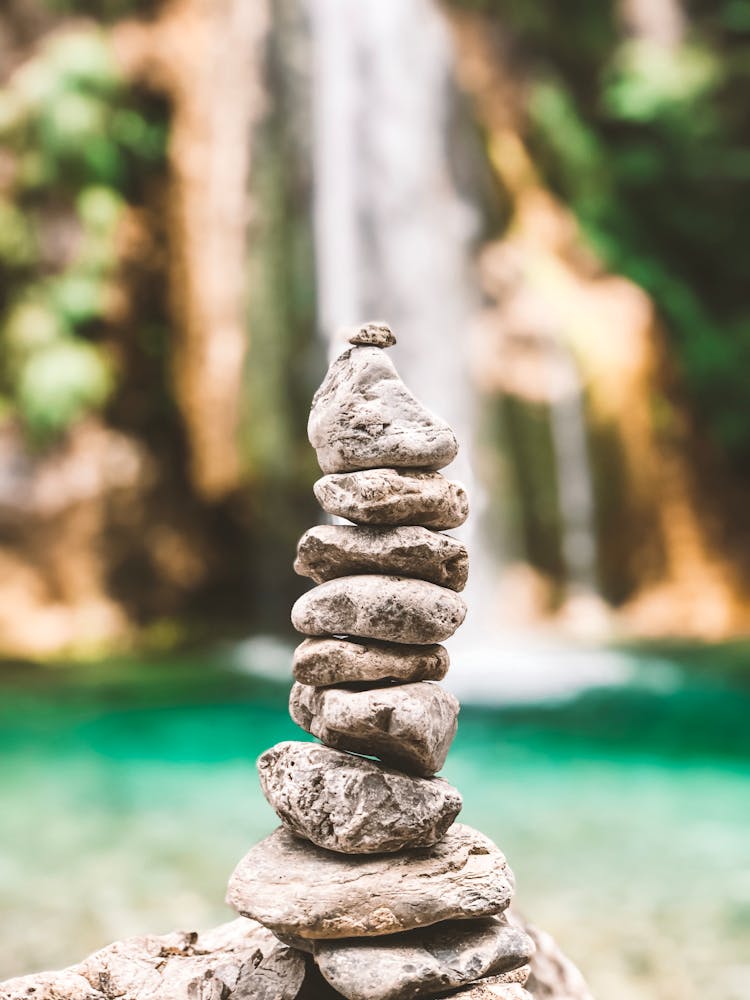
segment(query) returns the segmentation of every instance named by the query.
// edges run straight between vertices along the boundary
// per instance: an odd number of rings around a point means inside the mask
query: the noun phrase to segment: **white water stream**
[[[473,253],[480,220],[476,209],[459,194],[451,168],[450,117],[453,105],[452,46],[447,24],[432,0],[307,0],[313,59],[312,87],[314,210],[319,326],[333,359],[347,345],[340,330],[373,318],[389,322],[399,341],[390,353],[406,385],[453,426],[462,451],[446,473],[465,482],[472,501],[472,514],[461,534],[469,547],[471,562],[467,621],[449,647],[459,669],[450,674],[453,689],[478,695],[537,697],[544,691],[560,693],[595,676],[612,681],[621,678],[621,664],[585,661],[577,671],[556,642],[550,645],[499,629],[494,601],[501,567],[493,563],[477,533],[483,493],[470,465],[475,423],[468,371],[468,335],[481,303]],[[565,556],[573,582],[590,587],[596,551],[591,552],[589,492],[581,492],[585,437],[583,409],[566,404],[552,413],[553,434],[560,472]]]

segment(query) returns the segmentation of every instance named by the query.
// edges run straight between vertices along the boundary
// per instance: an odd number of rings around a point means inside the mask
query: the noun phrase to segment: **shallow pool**
[[[464,793],[463,820],[480,827],[503,847],[517,875],[519,907],[553,933],[584,970],[600,1000],[749,1000],[750,985],[750,691],[704,672],[663,686],[646,682],[589,692],[563,704],[500,709],[464,707],[457,739],[444,772]],[[230,654],[215,653],[154,662],[121,662],[51,669],[0,667],[0,977],[69,963],[112,939],[133,933],[205,926],[231,917],[222,900],[226,879],[239,856],[276,824],[255,779],[253,759],[272,742],[301,736],[286,714],[284,686],[236,671]]]

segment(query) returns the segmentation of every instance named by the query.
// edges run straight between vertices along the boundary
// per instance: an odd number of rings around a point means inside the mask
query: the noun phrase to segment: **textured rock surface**
[[[463,622],[466,612],[466,604],[455,592],[428,582],[394,576],[359,575],[342,577],[323,583],[302,595],[294,604],[291,617],[293,625],[299,632],[309,635],[346,635],[412,644],[439,643],[450,637]]]
[[[456,918],[469,918],[495,915],[505,909],[513,892],[513,877],[500,850],[485,836],[467,826],[455,824],[435,847],[377,856],[345,856],[329,852],[297,838],[281,827],[250,850],[230,879],[227,901],[238,910],[282,934],[312,939],[335,939],[396,933]]]
[[[447,1000],[452,997],[456,997],[456,1000],[534,1000],[531,994],[518,983],[506,983],[485,980],[458,991],[442,995],[441,1000]]]
[[[71,969],[10,980],[0,985],[0,999],[5,1000],[222,1000],[230,996],[242,1000],[293,1000],[298,996],[305,974],[305,957],[278,941],[271,932],[252,921],[237,920],[204,933],[176,932],[161,936],[143,936],[124,940],[101,950]]]
[[[314,953],[319,968],[326,980],[349,1000],[412,1000],[466,984],[483,977],[525,964],[533,948],[532,940],[521,931],[501,920],[486,919],[479,921],[454,921],[400,935],[376,938],[316,943]]]
[[[370,322],[359,327],[348,339],[349,343],[355,345],[366,345],[375,346],[381,348],[387,348],[396,344],[396,338],[388,325],[384,323],[374,322]]]
[[[320,686],[354,682],[375,682],[389,680],[400,682],[442,679],[448,671],[449,661],[447,650],[439,645],[418,646],[362,640],[357,642],[333,638],[314,638],[305,640],[294,650],[294,677],[301,683]]]
[[[531,973],[526,986],[536,1000],[594,1000],[582,975],[576,966],[563,954],[552,937],[547,933],[533,926],[525,926],[537,949],[531,963]],[[521,922],[517,914],[513,914],[513,919],[516,924]]]
[[[369,760],[315,744],[287,741],[272,748],[259,757],[258,769],[264,794],[284,824],[295,833],[324,848],[344,853],[368,854],[397,851],[405,847],[432,846],[442,837],[460,811],[462,800],[456,789],[442,779],[409,777]]]
[[[447,479],[439,473],[402,470],[391,468],[378,468],[346,474],[325,475],[315,483],[313,489],[319,504],[328,513],[345,518],[358,524],[395,526],[406,525],[419,525],[438,530],[456,528],[465,522],[469,510],[467,494],[461,483]]]
[[[413,773],[428,776],[436,773],[443,765],[456,731],[459,704],[455,697],[437,685],[427,682],[356,691],[339,688],[316,688],[295,683],[290,694],[290,713],[293,720],[302,728],[333,748],[380,757],[384,762]]]
[[[466,585],[468,574],[468,555],[463,544],[450,536],[417,526],[393,527],[362,527],[335,525],[321,525],[310,529],[300,538],[294,569],[298,574],[309,577],[318,583],[348,575],[369,573],[416,577],[456,591],[462,590]]]
[[[334,361],[313,399],[308,425],[308,437],[316,451],[320,467],[327,474],[389,465],[433,469],[442,468],[455,458],[458,448],[454,434],[445,422],[425,408],[405,387],[388,355],[377,346],[354,346]]]

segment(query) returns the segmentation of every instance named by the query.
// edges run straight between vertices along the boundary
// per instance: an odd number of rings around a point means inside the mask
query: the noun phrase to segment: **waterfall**
[[[568,347],[558,338],[550,375],[551,388],[549,409],[551,434],[557,483],[561,549],[566,575],[566,589],[570,595],[597,595],[599,591],[598,580],[594,490],[588,450],[583,386],[575,361]]]
[[[392,326],[399,342],[390,352],[405,384],[452,425],[462,447],[458,458],[445,472],[467,484],[473,511],[463,531],[471,559],[467,621],[450,645],[458,668],[449,675],[449,685],[468,698],[537,697],[545,692],[561,693],[597,678],[607,683],[620,679],[620,663],[584,662],[527,636],[500,632],[494,602],[501,570],[478,535],[483,493],[470,465],[476,423],[468,369],[469,333],[479,314],[480,292],[473,251],[480,225],[479,211],[460,194],[452,169],[451,118],[456,105],[451,38],[443,16],[432,0],[305,0],[312,45],[312,150],[314,185],[314,219],[319,327],[333,359],[345,346],[340,329],[368,320],[384,320]],[[566,527],[565,556],[572,573],[588,584],[593,560],[583,538],[590,494],[579,492],[586,434],[579,390],[577,407],[562,402],[553,414],[555,446],[562,476],[560,493]]]
[[[337,336],[341,327],[379,318],[391,324],[399,341],[391,354],[406,384],[454,427],[464,450],[450,474],[469,479],[468,447],[472,436],[465,336],[477,308],[478,292],[472,260],[479,220],[477,211],[458,194],[451,170],[449,142],[452,89],[452,51],[447,25],[431,0],[379,0],[374,4],[356,0],[310,0],[309,11],[313,45],[313,140],[316,249],[320,327],[334,357],[345,346]]]

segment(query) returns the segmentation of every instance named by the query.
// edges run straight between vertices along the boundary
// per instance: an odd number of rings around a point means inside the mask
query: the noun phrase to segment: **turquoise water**
[[[554,934],[585,971],[600,1000],[749,1000],[750,978],[750,690],[705,672],[674,676],[669,686],[646,684],[587,693],[564,705],[498,709],[464,707],[458,736],[444,773],[464,792],[464,820],[480,827],[504,848],[517,875],[519,907]],[[226,880],[239,855],[274,827],[274,816],[260,794],[252,762],[261,750],[284,738],[302,738],[286,714],[284,687],[233,671],[229,655],[215,654],[169,662],[108,664],[67,669],[2,668],[0,682],[0,977],[70,962],[110,940],[131,933],[203,926],[230,917],[221,900]]]

